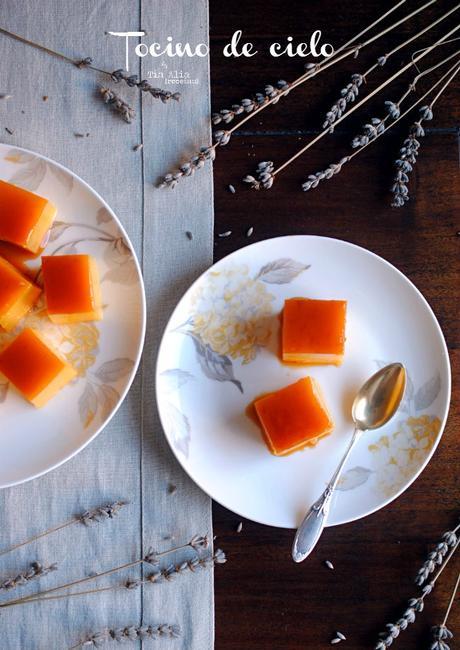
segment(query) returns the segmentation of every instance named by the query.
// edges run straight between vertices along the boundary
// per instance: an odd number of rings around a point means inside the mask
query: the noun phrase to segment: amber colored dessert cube
[[[17,324],[32,307],[37,300],[41,290],[4,258],[0,257],[0,327],[8,331],[14,328]]]
[[[43,406],[48,401],[71,380],[76,376],[76,372],[59,353],[53,350],[49,346],[37,331],[29,328],[22,331],[0,354],[0,371],[23,396],[38,408]]]
[[[59,324],[98,320],[102,320],[102,304],[98,270],[95,262],[90,255],[63,255],[61,256],[43,256],[42,261],[42,266],[47,312],[52,321]]]
[[[313,377],[306,377],[286,387],[257,399],[254,403],[255,410],[262,426],[265,440],[269,449],[274,455],[283,456],[308,446],[314,446],[320,438],[330,433],[334,427],[334,423],[325,405],[319,385]]]
[[[24,189],[4,181],[0,181],[0,240],[9,242],[36,254],[40,251],[46,235],[52,224],[57,211],[54,205],[46,199]]]
[[[346,313],[347,302],[343,300],[317,300],[302,298],[293,298],[285,301],[282,320],[282,360],[289,363],[308,364],[326,364],[341,365],[344,357]]]

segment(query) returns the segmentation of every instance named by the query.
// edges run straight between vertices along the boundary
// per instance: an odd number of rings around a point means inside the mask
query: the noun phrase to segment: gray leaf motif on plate
[[[270,284],[286,284],[290,282],[302,272],[310,267],[310,265],[306,265],[289,258],[280,258],[263,266],[260,270],[255,279],[259,279]]]
[[[188,458],[189,452],[191,433],[191,428],[188,418],[175,405],[170,402],[164,402],[163,414],[165,429],[170,436],[171,436],[174,448]]]
[[[37,158],[34,154],[23,151],[16,149],[12,149],[8,151],[6,157],[5,155],[5,160],[12,162],[16,164],[23,164],[28,163],[33,161]]]
[[[438,396],[441,389],[441,378],[439,372],[434,375],[415,391],[415,386],[408,371],[406,374],[406,387],[403,400],[398,410],[409,414],[415,411],[421,411],[426,409],[431,406]],[[380,370],[390,362],[381,360],[374,360]]]
[[[96,221],[99,226],[102,223],[107,223],[111,222],[112,218],[109,212],[106,207],[102,207],[100,208],[99,208],[96,214]]]
[[[47,166],[50,172],[51,172],[64,188],[67,193],[69,193],[72,191],[74,180],[73,176],[65,170],[52,164],[48,164]]]
[[[16,184],[26,189],[33,191],[37,190],[45,177],[47,170],[50,171],[63,187],[66,193],[70,193],[73,187],[74,180],[72,175],[66,171],[32,154],[12,149],[8,153],[5,159],[16,164],[25,166],[16,172],[10,179],[11,183]]]
[[[418,411],[426,409],[436,400],[441,388],[441,379],[439,374],[437,374],[426,382],[418,389],[413,398],[415,409]]]
[[[47,165],[45,161],[39,158],[34,158],[31,162],[27,163],[24,167],[13,174],[13,175],[8,181],[23,188],[32,191],[34,191],[38,189],[45,177],[47,168]]]
[[[85,428],[89,426],[93,420],[97,412],[98,405],[98,401],[96,393],[91,383],[89,381],[86,385],[84,390],[78,401],[78,405],[81,422]]]
[[[169,394],[175,392],[183,385],[189,381],[196,379],[193,374],[187,371],[185,371],[179,368],[174,368],[163,371],[159,374],[162,380],[162,389],[164,390],[165,394]]]
[[[118,358],[113,360],[103,363],[95,373],[97,378],[105,383],[113,383],[125,376],[132,370],[134,363],[131,359],[125,358]]]
[[[96,387],[96,391],[98,398],[98,403],[100,411],[100,417],[102,421],[106,420],[114,409],[120,398],[118,391],[111,386],[107,384],[101,384]]]
[[[121,236],[108,243],[104,253],[104,258],[110,268],[103,276],[102,281],[109,281],[128,285],[135,284],[138,278],[137,271],[131,250]]]
[[[58,220],[53,222],[53,224],[49,233],[48,243],[51,243],[57,240],[71,225]]]
[[[99,412],[100,421],[105,421],[119,401],[120,396],[117,390],[110,385],[116,382],[132,371],[134,363],[131,359],[125,358],[119,358],[103,363],[93,374],[93,380],[87,382],[78,403],[80,419],[84,427],[87,428]]]
[[[114,409],[120,398],[118,391],[108,384],[94,384],[88,380],[82,394],[79,399],[78,404],[80,418],[82,425],[87,429],[90,425],[98,413],[101,422],[106,420]]]
[[[367,468],[359,466],[357,466],[345,472],[340,479],[337,485],[337,490],[342,491],[347,491],[352,490],[366,483],[373,471]]]
[[[198,335],[185,331],[184,333],[191,337],[194,345],[198,362],[204,375],[210,379],[222,382],[228,381],[232,383],[238,388],[241,393],[244,393],[243,387],[240,381],[235,378],[232,361],[228,356],[219,354],[213,350],[209,344],[204,344]]]
[[[406,413],[410,413],[410,406],[414,396],[414,392],[415,388],[412,380],[408,373],[406,373],[406,384],[404,396],[399,408],[399,410]]]

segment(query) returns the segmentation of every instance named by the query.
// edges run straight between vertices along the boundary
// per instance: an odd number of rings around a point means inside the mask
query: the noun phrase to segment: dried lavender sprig
[[[391,8],[363,30],[337,49],[332,56],[325,57],[315,64],[311,63],[306,63],[305,68],[306,72],[294,81],[289,83],[289,89],[286,93],[290,90],[297,87],[331,66],[352,55],[356,59],[361,50],[395,29],[409,20],[438,0],[429,0],[427,2],[410,13],[387,27],[367,40],[360,42],[360,38],[393,12],[400,7],[403,2],[399,2]],[[379,57],[377,64],[384,65],[383,57]],[[281,91],[281,95],[285,94]]]
[[[380,634],[380,639],[375,645],[374,650],[384,650],[392,645],[394,640],[399,636],[401,632],[407,629],[408,625],[415,622],[417,613],[421,613],[424,608],[424,597],[430,593],[431,593],[433,587],[431,584],[424,587],[422,596],[418,598],[411,598],[408,602],[408,606],[400,619],[395,623],[386,624],[386,631]]]
[[[369,75],[377,69],[383,67],[390,57],[436,26],[451,14],[458,9],[458,5],[448,11],[423,29],[410,37],[382,56],[378,57],[377,61],[362,74],[353,74],[350,82],[346,87],[341,90],[341,96],[332,106],[326,115],[326,118],[323,124],[323,129],[328,128],[333,133],[335,123],[344,113],[349,105],[355,101],[359,94],[361,85],[366,82]]]
[[[230,109],[221,109],[219,112],[212,115],[212,122],[215,126],[221,123],[228,124],[233,121],[235,117],[243,113],[250,113],[271,101],[272,104],[276,104],[282,96],[288,96],[291,84],[284,80],[278,80],[276,87],[270,84],[266,85],[263,93],[256,93],[255,99],[245,98],[241,100],[239,104],[233,104]]]
[[[116,83],[124,81],[131,87],[137,86],[143,92],[147,92],[153,97],[159,99],[165,104],[171,99],[178,101],[181,95],[179,92],[172,93],[159,88],[153,87],[145,80],[139,80],[136,75],[126,75],[123,70],[116,70],[111,72],[97,67],[93,65],[93,61],[91,57],[87,57],[80,59],[74,59],[60,52],[51,49],[0,27],[0,33],[1,33],[30,46],[75,65],[79,69],[87,68],[105,75],[109,77]]]
[[[186,162],[182,164],[178,170],[166,174],[160,181],[158,185],[159,188],[167,188],[174,189],[174,188],[182,177],[192,176],[196,171],[202,168],[207,160],[213,161],[215,158],[215,149],[217,145],[214,145],[206,147],[201,147],[198,153]]]
[[[457,75],[460,70],[460,66],[457,60],[457,67],[453,66],[452,73],[428,105],[420,108],[420,119],[411,125],[408,138],[404,142],[403,147],[400,149],[401,157],[394,163],[397,171],[391,191],[394,196],[392,203],[392,207],[402,207],[405,202],[409,200],[409,194],[407,185],[409,181],[409,175],[412,170],[418,156],[420,145],[420,141],[416,138],[424,137],[425,133],[422,124],[423,121],[428,121],[433,119],[433,108],[435,104],[452,80]]]
[[[458,540],[457,532],[460,527],[460,523],[456,528],[450,531],[446,531],[443,535],[441,541],[436,546],[428,555],[427,559],[418,572],[414,583],[419,586],[423,585],[426,581],[430,574],[434,572],[437,566],[440,566],[443,562],[450,548],[455,545]]]
[[[401,114],[401,105],[409,95],[415,91],[418,83],[424,76],[428,75],[454,58],[460,56],[460,50],[458,50],[441,61],[420,73],[413,79],[406,90],[397,101],[384,101],[386,113],[383,118],[374,117],[370,119],[370,123],[366,124],[362,127],[362,133],[354,137],[351,143],[352,148],[356,148],[364,146],[381,134],[385,128],[385,125],[389,119],[397,120]]]
[[[226,562],[226,558],[225,554],[221,549],[217,549],[214,554],[206,557],[196,557],[191,560],[170,566],[162,570],[157,570],[144,578],[135,580],[129,580],[120,585],[114,585],[65,594],[61,594],[48,596],[41,596],[46,592],[42,592],[31,597],[10,601],[0,604],[0,607],[7,607],[26,604],[37,601],[57,600],[79,596],[92,594],[116,590],[121,588],[131,590],[136,589],[144,585],[153,584],[172,580],[176,577],[188,572],[194,573],[198,570],[211,568],[217,564],[222,564]]]
[[[375,139],[385,130],[385,124],[387,120],[387,116],[383,119],[375,117],[371,118],[370,122],[366,124],[362,127],[362,133],[354,137],[351,143],[351,147],[355,149],[363,146]],[[396,104],[391,103],[391,107],[388,107],[389,114],[399,116],[400,112]],[[385,102],[386,106],[389,102]]]
[[[449,646],[445,641],[453,638],[453,633],[448,629],[446,625],[455,599],[460,585],[460,573],[459,573],[453,590],[449,602],[442,624],[439,626],[432,627],[432,634],[433,642],[430,647],[430,650],[450,650]]]
[[[340,98],[334,103],[326,114],[326,118],[322,126],[323,129],[329,128],[330,132],[333,132],[334,128],[334,124],[338,118],[342,116],[350,103],[353,103],[358,96],[360,87],[366,79],[362,74],[353,74],[350,81],[346,87],[342,88]]]
[[[430,646],[430,650],[450,650],[450,647],[445,641],[453,638],[453,633],[444,625],[442,626],[437,626],[432,628],[432,637],[433,641]]]
[[[122,628],[108,629],[92,634],[78,644],[71,647],[70,650],[75,650],[79,648],[93,647],[97,648],[108,642],[115,641],[121,643],[131,641],[133,642],[146,640],[175,639],[181,637],[181,630],[179,625],[163,624],[158,625],[147,625],[137,626],[133,625]]]
[[[165,551],[159,552],[150,547],[143,559],[138,562],[144,562],[153,565],[158,565],[161,558],[167,555],[180,550],[183,550],[189,547],[196,551],[197,553],[208,548],[209,546],[209,537],[206,535],[195,535],[186,543],[172,548]]]
[[[243,182],[250,184],[252,188],[257,190],[264,189],[269,189],[272,185],[274,181],[273,171],[274,169],[274,163],[271,161],[263,161],[258,164],[256,171],[256,177],[251,175],[247,175],[243,178]]]
[[[209,536],[194,535],[188,543],[171,548],[161,552],[156,551],[152,548],[149,548],[145,556],[141,558],[102,572],[90,575],[75,581],[69,582],[44,591],[0,604],[0,608],[38,598],[45,595],[91,581],[102,577],[106,577],[122,570],[134,567],[140,564],[145,563],[154,566],[158,565],[161,558],[165,556],[186,548],[191,547],[197,552],[208,547],[209,543]]]
[[[116,93],[112,90],[106,87],[100,87],[100,94],[105,104],[109,105],[113,107],[117,113],[119,113],[125,122],[130,124],[135,116],[135,110]]]
[[[410,62],[401,68],[391,76],[384,82],[351,108],[343,115],[337,119],[336,124],[344,120],[382,90],[385,87],[396,79],[429,53],[436,47],[447,39],[460,29],[460,23],[442,36],[433,44],[427,48]],[[278,174],[320,140],[328,134],[329,129],[325,129],[287,160],[271,172],[271,179],[273,181],[276,175]],[[253,189],[259,189],[256,184],[252,184]],[[270,187],[274,184],[271,183]],[[460,2],[458,6],[460,7]]]
[[[178,576],[188,572],[194,572],[201,569],[211,568],[217,564],[222,564],[227,561],[225,554],[221,549],[217,549],[214,554],[206,557],[197,557],[179,564],[172,564],[165,569],[161,570],[157,570],[144,578],[143,579],[127,581],[124,586],[129,589],[134,589],[146,584],[151,584],[166,581],[170,581]]]
[[[112,519],[117,516],[122,507],[129,503],[125,501],[115,501],[114,503],[92,509],[84,512],[78,518],[79,521],[87,526],[95,523],[99,523],[108,519]]]
[[[285,81],[277,82],[283,86],[268,100],[262,101],[259,106],[247,104],[248,100],[243,100],[250,108],[249,112],[255,113],[269,105],[274,104],[283,96],[288,94],[290,90],[304,83],[332,65],[352,54],[356,57],[359,51],[391,30],[427,7],[427,3],[408,16],[395,23],[382,32],[354,48],[348,47],[359,37],[357,36],[341,47],[330,57],[326,58],[315,64],[310,62],[305,65],[306,72],[291,83]],[[358,95],[360,85],[365,81],[366,75],[373,71],[376,67],[383,66],[386,62],[388,57],[430,29],[459,7],[455,7],[435,22],[400,45],[387,55],[378,58],[377,63],[362,75],[353,75],[351,83],[342,91],[343,95],[339,101],[337,107],[333,107],[329,113],[324,128],[332,128],[332,124],[343,114],[346,104],[354,100]],[[254,115],[248,115],[229,131],[229,136],[234,129],[240,127]],[[225,115],[231,115],[232,111],[225,111]],[[366,32],[369,28],[360,33],[359,36]],[[384,18],[381,17],[374,25]],[[267,87],[273,89],[273,85]]]
[[[225,109],[213,114],[213,123],[217,124],[223,121],[228,124],[238,115],[245,113],[255,113],[269,105],[277,103],[280,98],[288,94],[291,89],[300,85],[334,64],[351,55],[356,55],[362,49],[390,31],[396,28],[438,0],[431,0],[408,15],[399,20],[364,42],[359,42],[360,38],[405,3],[406,0],[402,0],[388,10],[377,19],[337,49],[332,56],[325,57],[315,64],[309,62],[305,66],[305,72],[292,82],[280,81],[276,84],[277,88],[270,84],[266,86],[264,93],[257,93],[255,99],[242,99],[239,104],[234,104],[231,109]],[[239,126],[253,115],[249,115],[237,125]],[[275,93],[268,100],[267,94]],[[355,42],[359,45],[354,46]]]
[[[459,573],[452,593],[449,602],[443,621],[441,625],[432,627],[432,638],[433,642],[430,646],[430,650],[450,650],[450,646],[445,642],[452,639],[453,635],[452,631],[447,628],[446,624],[452,607],[460,584],[460,573]]]
[[[364,150],[368,146],[397,124],[402,119],[418,105],[440,85],[445,82],[440,92],[444,91],[452,79],[460,70],[459,63],[458,61],[420,97],[404,112],[392,123],[382,130],[380,130],[374,138],[368,141],[348,156],[348,162],[350,162],[353,158]],[[302,189],[305,191],[312,189],[318,185],[318,183],[314,184],[307,181],[302,185]],[[333,177],[334,173],[327,176],[324,174],[320,180],[327,180]],[[313,175],[309,178],[312,182]],[[439,92],[435,100],[440,96]],[[339,173],[340,169],[335,172]],[[317,177],[315,174],[315,181]]]
[[[322,180],[328,180],[341,171],[343,166],[350,160],[350,156],[345,156],[337,163],[332,163],[324,170],[308,176],[308,180],[302,184],[303,191],[309,191],[309,190],[317,187]]]
[[[394,11],[407,0],[401,0],[372,23],[335,51],[334,55],[324,58],[316,64],[309,64],[305,66],[306,72],[290,83],[286,82],[285,90],[280,89],[273,97],[251,111],[233,127],[224,133],[225,142],[221,141],[201,147],[199,152],[179,169],[168,173],[160,181],[158,187],[163,188],[167,187],[174,188],[181,177],[190,176],[204,165],[205,160],[215,160],[216,146],[227,144],[233,132],[265,108],[275,103],[292,89],[301,85],[332,65],[355,53],[404,23],[438,0],[429,0],[424,4],[410,13],[367,40],[359,44],[358,49],[349,46],[358,41],[361,37]],[[204,163],[198,166],[193,165],[193,159],[200,159]],[[203,151],[207,154],[203,160],[202,156]],[[186,172],[182,171],[185,166]]]
[[[420,108],[420,118],[410,126],[408,136],[404,141],[403,145],[400,150],[400,158],[395,161],[396,174],[393,180],[393,184],[391,190],[393,197],[391,204],[392,207],[402,207],[409,199],[408,182],[409,184],[409,174],[413,171],[413,167],[416,162],[421,144],[419,138],[425,137],[425,131],[422,125],[423,121],[433,119],[433,114],[429,106],[424,106]]]
[[[50,528],[39,534],[29,538],[22,542],[14,545],[0,552],[0,557],[15,550],[31,543],[39,539],[77,523],[89,524],[97,522],[102,522],[108,519],[111,519],[118,514],[119,510],[129,503],[126,501],[115,501],[114,503],[92,509],[74,517],[67,521],[54,527]]]
[[[112,80],[117,83],[124,81],[129,87],[137,87],[143,92],[149,93],[153,97],[160,100],[165,103],[172,99],[178,102],[182,94],[179,92],[175,92],[173,93],[160,88],[154,87],[146,80],[139,80],[138,75],[129,75],[125,73],[123,69],[117,69],[110,74]]]
[[[422,588],[422,594],[417,598],[411,598],[408,602],[408,606],[400,619],[395,623],[386,624],[386,631],[380,634],[380,638],[374,647],[374,650],[385,650],[390,647],[401,632],[407,629],[408,625],[414,622],[417,614],[422,612],[424,608],[424,599],[432,592],[437,581],[450,560],[456,551],[460,542],[460,539],[451,550],[444,563],[439,569],[431,581]]]
[[[133,590],[145,585],[161,583],[162,582],[169,582],[179,576],[189,572],[193,573],[199,570],[211,568],[218,564],[222,564],[227,561],[225,554],[221,549],[217,549],[213,554],[206,557],[196,557],[190,560],[177,564],[170,564],[167,568],[160,570],[156,570],[144,578],[129,580],[121,585],[110,586],[97,589],[80,592],[75,592],[67,595],[63,595],[41,598],[37,600],[48,600],[83,595],[122,588]]]
[[[45,576],[49,573],[55,571],[58,567],[56,563],[54,563],[46,567],[37,561],[30,564],[30,569],[19,574],[14,577],[9,578],[0,583],[0,590],[10,590],[26,584],[32,580],[40,578]]]
[[[188,546],[192,547],[195,551],[198,551],[206,549],[209,547],[209,538],[207,535],[203,536],[199,535],[194,535],[188,544]]]
[[[231,131],[227,130],[216,130],[213,134],[214,140],[215,138],[216,145],[220,146],[224,146],[227,145],[230,140],[231,136]]]

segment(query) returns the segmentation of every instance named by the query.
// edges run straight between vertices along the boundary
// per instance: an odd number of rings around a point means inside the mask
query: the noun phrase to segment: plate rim
[[[359,250],[376,259],[395,272],[406,283],[411,287],[422,301],[434,325],[440,340],[447,371],[447,407],[441,423],[439,434],[425,460],[411,480],[394,495],[386,499],[378,506],[369,510],[360,516],[354,516],[333,524],[327,524],[330,528],[351,523],[369,516],[386,507],[401,496],[419,477],[431,460],[443,436],[450,409],[451,397],[451,367],[449,354],[444,334],[436,316],[429,302],[415,284],[401,271],[389,261],[370,250],[346,240],[319,235],[296,234],[270,237],[237,249],[214,263],[199,275],[189,286],[176,303],[163,331],[160,343],[158,347],[155,372],[155,394],[157,409],[164,436],[172,452],[184,471],[197,486],[214,501],[223,507],[241,517],[262,525],[291,530],[296,529],[293,527],[280,525],[254,518],[249,519],[245,515],[212,496],[191,474],[166,433],[160,405],[159,387],[159,363],[165,341],[165,336],[169,330],[173,319],[180,305],[185,298],[208,273],[218,266],[236,256],[242,251],[258,246],[266,242],[276,240],[280,242],[294,239],[323,240],[332,241],[341,245]]]
[[[38,152],[16,145],[0,142],[0,149],[4,147],[28,153],[38,157],[68,173],[82,184],[107,210],[117,225],[132,253],[134,262],[140,279],[141,297],[141,335],[134,363],[125,388],[120,395],[119,401],[109,416],[86,441],[60,461],[37,473],[27,478],[0,484],[0,489],[5,489],[26,483],[49,473],[62,466],[78,454],[85,448],[103,431],[113,418],[123,403],[131,387],[140,364],[145,342],[147,311],[145,287],[142,271],[135,249],[123,225],[111,207],[91,185],[77,174],[64,165]]]

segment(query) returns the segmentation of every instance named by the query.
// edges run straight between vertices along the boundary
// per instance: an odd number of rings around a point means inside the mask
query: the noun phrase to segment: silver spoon
[[[356,395],[352,408],[352,417],[355,425],[355,429],[349,445],[340,463],[321,497],[313,504],[297,530],[292,549],[292,557],[295,562],[301,562],[312,552],[320,537],[328,517],[332,496],[337,485],[342,470],[355,444],[360,438],[363,432],[381,427],[391,419],[397,410],[403,397],[406,383],[406,372],[404,366],[400,363],[393,363],[381,369],[367,380]]]

